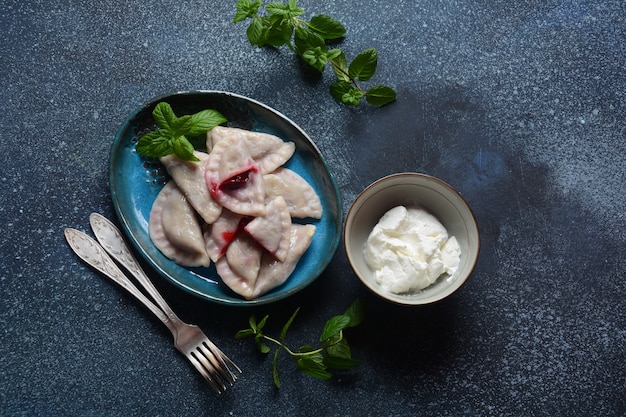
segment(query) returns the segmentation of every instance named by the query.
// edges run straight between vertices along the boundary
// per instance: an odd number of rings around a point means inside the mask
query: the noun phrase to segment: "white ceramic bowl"
[[[404,305],[420,305],[436,302],[450,295],[463,285],[474,269],[478,258],[480,246],[479,230],[474,216],[469,206],[463,198],[453,187],[434,177],[418,173],[398,173],[379,179],[370,185],[358,195],[348,212],[343,233],[345,249],[348,260],[355,273],[368,288],[384,299]],[[461,249],[461,259],[456,273],[450,277],[442,276],[434,283],[422,290],[411,294],[395,294],[385,291],[377,284],[372,272],[365,261],[364,250],[368,236],[383,214],[399,205],[421,207],[436,217],[447,230],[450,236],[455,236]]]

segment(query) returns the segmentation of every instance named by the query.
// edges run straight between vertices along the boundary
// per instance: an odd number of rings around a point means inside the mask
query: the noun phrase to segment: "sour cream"
[[[383,215],[368,237],[364,251],[366,262],[373,272],[377,283],[385,290],[397,294],[416,292],[429,286],[444,274],[452,276],[457,269],[460,261],[461,251],[455,236],[449,237],[448,232],[438,219],[423,209],[397,206]]]

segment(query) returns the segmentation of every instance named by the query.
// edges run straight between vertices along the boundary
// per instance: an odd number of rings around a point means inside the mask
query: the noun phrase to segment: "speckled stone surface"
[[[335,103],[326,92],[333,74],[311,77],[287,49],[261,50],[247,44],[244,24],[232,25],[236,1],[138,1],[56,2],[8,0],[0,7],[0,167],[0,335],[0,414],[10,416],[120,415],[191,416],[313,415],[318,416],[617,416],[626,414],[626,5],[623,1],[420,1],[299,1],[308,12],[330,14],[345,23],[348,33],[339,46],[351,57],[369,46],[379,49],[379,67],[373,82],[391,84],[398,92],[398,102],[383,108],[346,108]],[[404,308],[375,299],[351,273],[341,247],[323,275],[306,290],[277,304],[251,309],[228,308],[199,300],[152,273],[153,280],[184,319],[198,323],[245,372],[233,388],[219,398],[174,349],[167,329],[129,296],[77,259],[63,240],[65,226],[88,230],[88,216],[93,210],[115,219],[108,186],[108,153],[117,128],[132,110],[153,97],[189,88],[232,91],[262,101],[287,115],[313,137],[336,177],[346,210],[362,188],[383,175],[408,170],[435,175],[456,187],[472,206],[483,234],[480,261],[468,283],[447,300],[428,307]],[[289,335],[294,346],[314,342],[326,318],[343,311],[357,296],[367,301],[370,310],[365,323],[348,334],[354,356],[363,361],[357,369],[323,382],[299,375],[286,358],[281,363],[283,386],[278,392],[271,383],[271,360],[258,354],[249,340],[234,340],[234,333],[246,325],[249,314],[270,314],[269,330],[277,331],[296,306],[303,308]]]

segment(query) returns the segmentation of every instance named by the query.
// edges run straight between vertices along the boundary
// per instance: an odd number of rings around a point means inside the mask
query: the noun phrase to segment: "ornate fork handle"
[[[179,317],[175,314],[147,276],[132,253],[122,236],[120,230],[108,219],[98,213],[92,213],[90,216],[90,224],[98,241],[107,252],[130,272],[145,289],[149,295],[153,298],[156,303],[171,320],[178,323],[182,322]]]
[[[84,233],[72,228],[66,228],[64,232],[66,239],[73,250],[86,262],[121,286],[142,303],[160,319],[172,332],[176,332],[176,327],[170,318],[157,306],[151,301],[132,283],[100,245],[95,240]]]

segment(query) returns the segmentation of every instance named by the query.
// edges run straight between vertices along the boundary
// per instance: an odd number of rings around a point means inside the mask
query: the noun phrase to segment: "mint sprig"
[[[396,91],[385,85],[378,85],[368,88],[363,87],[361,83],[370,79],[376,71],[378,55],[375,48],[366,49],[349,62],[341,49],[329,49],[328,44],[345,36],[346,30],[342,23],[327,15],[315,15],[308,21],[300,17],[306,12],[297,5],[297,0],[290,0],[286,3],[272,2],[265,6],[265,14],[260,11],[262,4],[261,0],[238,0],[233,24],[251,19],[246,33],[250,43],[259,47],[285,45],[296,52],[303,61],[320,72],[330,63],[338,80],[330,86],[331,95],[338,101],[346,105],[358,106],[364,98],[369,103],[375,106],[383,106],[396,100]]]
[[[278,371],[278,360],[280,351],[284,351],[291,356],[300,371],[315,378],[325,380],[330,379],[332,375],[329,370],[346,370],[351,369],[358,365],[359,361],[352,358],[351,351],[344,333],[345,328],[358,326],[363,320],[365,311],[363,303],[357,299],[343,314],[332,317],[326,322],[319,338],[319,346],[304,345],[294,351],[285,344],[286,335],[301,308],[297,308],[282,328],[278,338],[266,335],[263,331],[269,317],[267,314],[259,323],[254,315],[250,316],[248,328],[238,331],[235,336],[238,339],[253,336],[257,348],[261,353],[268,354],[271,350],[267,343],[271,343],[277,346],[274,352],[272,364],[272,378],[276,387],[280,388],[281,384]]]
[[[203,110],[194,114],[177,117],[169,104],[165,102],[159,102],[152,113],[158,128],[142,136],[138,141],[136,149],[142,156],[150,158],[159,158],[173,153],[182,160],[193,161],[200,160],[193,155],[194,147],[189,138],[201,135],[228,120],[219,112],[211,109]]]

